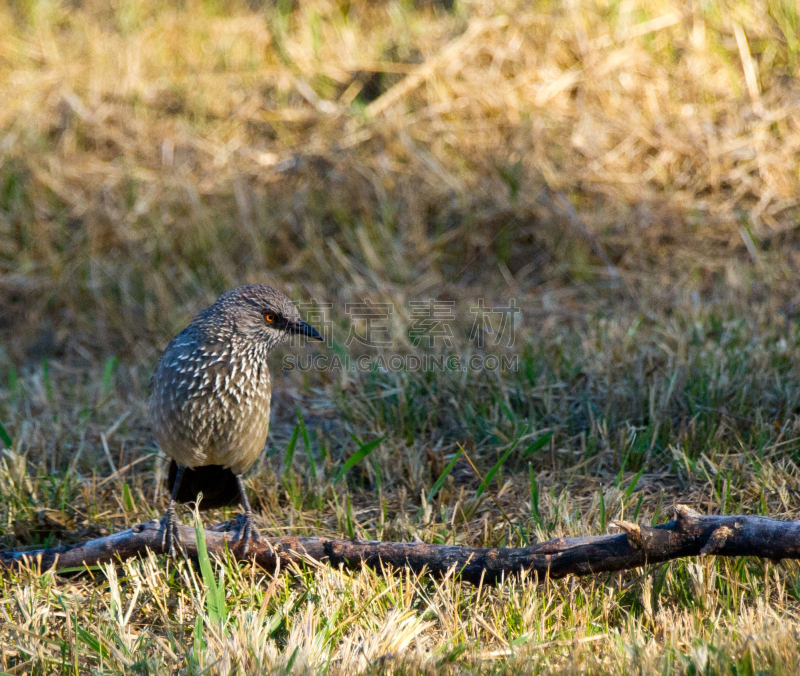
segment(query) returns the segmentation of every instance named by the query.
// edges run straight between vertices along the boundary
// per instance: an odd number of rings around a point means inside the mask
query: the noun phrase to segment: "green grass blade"
[[[348,536],[351,540],[355,540],[356,536],[353,524],[352,510],[352,506],[351,501],[349,493],[346,498],[346,524],[347,528]]]
[[[631,480],[628,486],[624,492],[624,498],[627,500],[632,494],[635,490],[638,483],[643,473],[644,469],[643,467]]]
[[[600,503],[599,507],[600,527],[600,531],[603,535],[606,530],[606,513],[604,497],[604,493],[602,489],[600,491]]]
[[[290,471],[296,446],[300,432],[299,426],[295,426],[294,430],[287,446],[284,459],[283,473],[286,474]]]
[[[5,447],[10,449],[12,446],[12,439],[3,426],[0,422],[0,441],[2,441]]]
[[[53,401],[53,391],[50,373],[50,366],[47,358],[42,358],[41,362],[42,372],[42,381],[44,385],[47,399],[49,401]]]
[[[117,356],[111,356],[106,359],[104,366],[103,381],[102,390],[105,395],[111,392],[113,388],[113,377],[119,363]]]
[[[350,456],[334,479],[332,483],[337,484],[347,472],[354,466],[369,455],[386,437],[381,437],[377,439],[362,445],[360,447],[357,451]]]
[[[489,471],[476,492],[476,499],[480,497],[483,494],[490,484],[492,480],[502,466],[510,456],[517,446],[521,438],[527,429],[518,437]]]
[[[623,459],[619,472],[615,480],[614,484],[617,488],[620,485],[624,477],[624,474],[627,464],[630,453],[630,451],[628,451]]]
[[[224,589],[216,582],[207,549],[203,526],[198,513],[195,513],[195,528],[198,560],[204,585],[207,591],[206,596],[206,606],[210,619],[215,622],[223,623],[226,616]]]
[[[123,483],[123,504],[125,511],[130,512],[135,511],[135,506],[130,489],[127,483]]]
[[[317,473],[316,470],[316,462],[313,455],[310,439],[307,430],[302,414],[299,407],[296,407],[296,411],[301,438],[302,437],[306,454],[310,467],[312,478],[316,478]]]
[[[109,655],[107,648],[101,643],[99,639],[94,636],[91,632],[76,624],[76,631],[77,639],[95,653],[100,656],[107,659]]]
[[[509,644],[512,647],[518,647],[525,644],[530,641],[533,637],[533,633],[529,632],[521,635],[518,637],[510,641]]]
[[[8,374],[8,390],[12,393],[16,391],[18,384],[18,377],[17,372],[13,365],[9,365]]]
[[[539,490],[538,483],[534,474],[532,464],[528,463],[529,473],[529,477],[531,501],[531,509],[533,517],[539,527],[544,530],[544,526],[539,511]]]
[[[529,456],[545,447],[549,442],[553,435],[553,431],[548,432],[531,443],[522,454],[523,459]]]
[[[298,644],[295,648],[286,665],[285,672],[287,674],[291,672],[293,666],[297,656],[298,652],[300,646]]]
[[[439,477],[434,484],[427,497],[427,502],[430,503],[441,488],[443,486],[444,482],[454,467],[459,458],[463,452],[463,447],[459,444],[459,449],[453,458],[444,469]]]
[[[634,513],[633,517],[633,521],[635,524],[638,520],[644,497],[644,493],[641,493],[636,507]]]
[[[206,643],[203,634],[202,616],[198,614],[196,618],[194,629],[194,659],[198,661],[199,655],[206,649]]]

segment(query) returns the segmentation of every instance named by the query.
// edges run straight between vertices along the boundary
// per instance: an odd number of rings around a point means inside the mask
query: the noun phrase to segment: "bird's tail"
[[[178,503],[196,502],[199,493],[203,494],[199,507],[202,511],[236,504],[240,502],[240,494],[236,477],[232,470],[219,465],[198,466],[194,469],[184,468],[181,483],[176,499]],[[173,460],[170,464],[167,482],[167,492],[171,493],[177,472],[177,463]]]

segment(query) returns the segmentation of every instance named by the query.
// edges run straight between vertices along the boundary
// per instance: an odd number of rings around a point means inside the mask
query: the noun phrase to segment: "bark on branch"
[[[775,560],[800,558],[800,521],[783,521],[757,516],[705,516],[685,506],[677,506],[675,521],[656,527],[640,526],[627,522],[614,522],[620,534],[556,539],[523,548],[498,548],[486,549],[434,544],[361,541],[312,537],[286,536],[255,541],[247,555],[243,555],[236,541],[238,534],[235,530],[223,530],[228,524],[220,524],[205,532],[209,553],[223,554],[226,541],[234,556],[240,559],[255,559],[260,566],[273,571],[280,558],[281,566],[310,559],[331,565],[408,568],[418,573],[425,571],[440,576],[453,568],[468,582],[492,583],[525,570],[556,578],[572,574],[578,576],[623,570],[684,557],[703,555],[734,556],[754,556]],[[13,567],[26,563],[58,571],[143,555],[148,550],[162,554],[160,521],[149,521],[115,534],[70,546],[21,552],[9,551],[0,553],[0,567]],[[195,530],[181,525],[180,536],[187,555],[196,556]]]

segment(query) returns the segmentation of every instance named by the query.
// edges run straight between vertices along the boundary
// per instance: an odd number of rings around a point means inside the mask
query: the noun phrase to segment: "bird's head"
[[[205,331],[218,332],[220,337],[240,338],[252,343],[260,343],[270,349],[291,335],[302,335],[315,340],[324,340],[316,329],[302,320],[297,309],[290,299],[280,292],[270,286],[254,284],[239,287],[224,294],[212,305],[200,314],[196,320]]]

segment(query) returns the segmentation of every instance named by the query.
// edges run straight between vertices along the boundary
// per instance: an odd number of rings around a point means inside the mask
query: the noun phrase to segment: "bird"
[[[322,337],[316,329],[304,321],[292,301],[273,287],[252,283],[228,291],[195,317],[166,347],[152,376],[149,412],[153,434],[159,446],[173,462],[171,491],[167,509],[162,521],[162,546],[173,558],[180,547],[176,503],[195,500],[199,491],[207,489],[214,505],[223,505],[238,497],[243,509],[243,520],[239,535],[243,553],[247,554],[255,533],[252,510],[243,483],[243,475],[256,461],[266,443],[270,419],[271,381],[266,358],[278,344],[294,334],[321,341]]]

